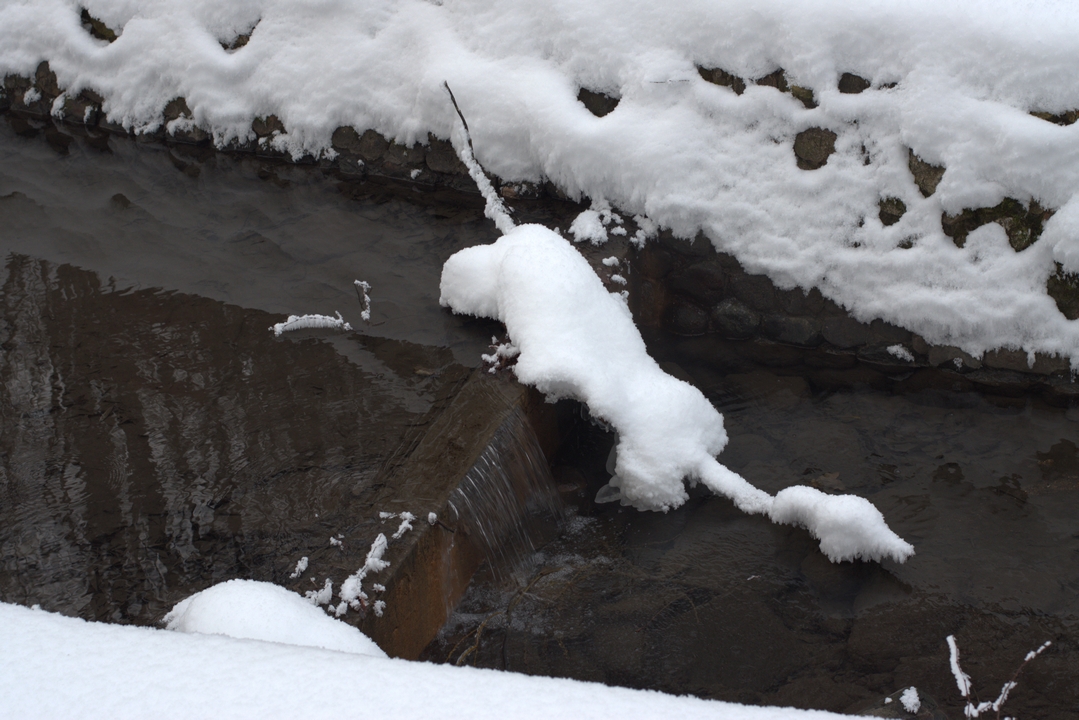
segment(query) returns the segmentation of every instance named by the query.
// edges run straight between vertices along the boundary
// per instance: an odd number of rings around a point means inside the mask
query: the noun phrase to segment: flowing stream
[[[266,166],[212,154],[178,164],[174,149],[113,140],[107,153],[74,142],[63,156],[0,125],[0,599],[99,620],[150,624],[188,593],[233,576],[285,582],[305,547],[351,536],[377,473],[406,449],[486,347],[497,325],[452,316],[437,304],[440,266],[455,250],[495,238],[478,200],[384,185],[338,183],[312,168]],[[689,364],[669,368],[698,384],[724,414],[731,442],[719,459],[771,493],[796,482],[868,497],[918,553],[907,564],[828,563],[807,533],[739,513],[726,501],[696,490],[684,508],[660,515],[595,504],[612,438],[583,414],[553,467],[553,479],[529,444],[496,438],[453,498],[461,522],[486,542],[493,570],[473,586],[426,658],[755,703],[856,711],[909,684],[936,699],[953,718],[961,711],[943,638],[955,633],[981,698],[993,698],[1027,651],[1050,639],[1055,646],[1025,669],[1007,711],[1022,718],[1071,718],[1079,715],[1079,409],[1051,407],[1031,398],[1005,399],[928,390],[909,394],[815,389],[800,377],[764,369],[721,377]],[[339,312],[358,333],[300,332],[275,339],[268,327],[290,314]],[[510,516],[557,518],[564,498],[570,515],[553,542]],[[361,323],[355,279],[371,282],[372,324]]]

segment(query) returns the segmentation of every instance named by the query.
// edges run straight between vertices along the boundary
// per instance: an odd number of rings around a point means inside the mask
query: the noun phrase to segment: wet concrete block
[[[825,340],[839,348],[851,348],[865,344],[869,337],[869,327],[848,316],[828,317],[823,323],[822,334]]]

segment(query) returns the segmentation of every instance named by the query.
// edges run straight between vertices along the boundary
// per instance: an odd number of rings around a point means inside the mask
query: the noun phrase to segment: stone
[[[468,170],[457,154],[451,143],[428,134],[428,148],[424,159],[429,169],[435,172],[446,174],[468,176]]]
[[[890,226],[896,224],[906,212],[906,205],[901,199],[893,197],[886,197],[879,200],[879,218],[884,226]]]
[[[948,364],[950,369],[958,370],[960,366],[970,369],[978,369],[982,367],[982,362],[954,346],[929,346],[927,352],[929,364],[935,367]],[[961,361],[959,365],[954,362],[957,360]]]
[[[840,348],[850,348],[866,344],[869,335],[867,326],[848,316],[838,316],[825,319],[822,329],[823,338],[833,345]]]
[[[786,78],[784,70],[780,68],[756,80],[755,84],[759,86],[773,87],[781,92],[789,92],[789,87]]]
[[[804,170],[818,169],[826,164],[829,157],[835,150],[835,142],[838,136],[833,131],[817,127],[811,127],[797,134],[794,143],[794,153],[796,157],[798,167]]]
[[[875,319],[869,325],[869,336],[867,341],[874,344],[887,345],[901,344],[908,345],[912,344],[912,336],[911,332],[900,327],[891,324],[879,319]]]
[[[1050,276],[1047,281],[1047,294],[1052,297],[1061,313],[1070,320],[1079,319],[1079,274],[1066,272],[1060,263],[1055,263],[1055,273]]]
[[[708,329],[709,315],[699,307],[687,301],[676,299],[667,309],[664,325],[667,330],[674,334],[684,336],[692,336],[703,335]]]
[[[252,131],[260,138],[272,136],[275,132],[282,134],[286,132],[285,127],[277,116],[272,114],[264,118],[255,118],[252,123]]]
[[[186,102],[186,98],[178,97],[169,101],[166,105],[163,111],[163,118],[166,123],[182,118],[192,119],[192,114]]]
[[[803,316],[816,316],[821,314],[824,308],[825,300],[818,289],[812,288],[807,292],[798,288],[785,291],[776,291],[777,299],[782,310],[790,315]]]
[[[764,318],[761,326],[763,335],[770,339],[789,344],[804,346],[815,346],[821,343],[820,323],[814,319],[781,315],[769,315]]]
[[[812,109],[818,107],[814,94],[812,89],[800,86],[791,85],[790,90],[793,97],[801,102],[806,109]]]
[[[985,353],[982,359],[983,365],[988,368],[1006,370],[1017,372],[1029,372],[1028,357],[1026,351],[1006,349],[1002,348]]]
[[[726,284],[724,272],[722,266],[712,258],[694,264],[673,273],[669,276],[669,286],[672,291],[682,293],[706,305],[714,304],[723,298]]]
[[[499,193],[503,198],[511,200],[534,200],[540,198],[542,193],[540,186],[535,183],[523,181],[505,183],[499,189]]]
[[[964,377],[981,389],[991,393],[1015,396],[1022,395],[1031,388],[1035,381],[1029,374],[1021,373],[1005,370],[983,369],[967,373]]]
[[[1079,118],[1079,110],[1072,110],[1063,113],[1057,114],[1035,111],[1030,112],[1030,115],[1049,122],[1062,126],[1067,126],[1075,123]]]
[[[48,100],[50,105],[52,100],[59,96],[61,92],[55,73],[51,70],[47,61],[39,63],[35,73],[35,85],[42,95],[44,100]]]
[[[691,239],[676,237],[670,230],[664,230],[659,233],[658,242],[663,247],[685,257],[698,258],[709,257],[715,255],[715,249],[707,237],[700,233]]]
[[[425,162],[426,147],[418,144],[409,147],[396,143],[390,143],[384,154],[384,161],[387,165],[399,168],[416,168]]]
[[[620,98],[608,95],[604,93],[592,91],[585,88],[581,88],[578,94],[577,98],[591,113],[597,117],[603,117],[611,113],[618,105]]]
[[[88,10],[84,8],[81,12],[81,23],[84,29],[92,36],[97,39],[106,41],[110,43],[114,42],[118,38],[117,33],[111,29],[102,21],[91,15]]]
[[[744,339],[755,335],[760,325],[761,320],[760,316],[737,300],[729,297],[721,302],[712,309],[710,316],[713,326],[717,332],[729,338]]]
[[[838,84],[838,89],[840,93],[847,94],[859,94],[870,88],[871,83],[868,80],[852,73],[846,72],[841,75]]]
[[[730,280],[730,293],[750,308],[759,312],[766,313],[775,312],[778,308],[774,285],[765,275],[746,275],[735,275]]]
[[[717,85],[729,87],[738,95],[743,94],[746,88],[745,81],[738,77],[718,68],[705,68],[698,66],[697,69],[700,75],[704,80]]]
[[[945,171],[945,167],[933,165],[923,160],[915,154],[913,150],[909,148],[908,155],[908,167],[921,194],[925,197],[929,197],[934,193]]]
[[[972,230],[992,222],[998,223],[1006,232],[1010,244],[1017,253],[1026,249],[1040,237],[1045,223],[1055,213],[1040,206],[1037,202],[1033,201],[1027,206],[1012,198],[1006,198],[997,205],[989,208],[965,209],[956,215],[942,214],[942,228],[946,235],[952,238],[957,247],[963,247],[967,236]]]

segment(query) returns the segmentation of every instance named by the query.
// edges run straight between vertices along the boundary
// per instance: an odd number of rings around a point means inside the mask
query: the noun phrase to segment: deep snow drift
[[[251,135],[251,120],[274,112],[289,130],[272,142],[296,154],[326,152],[335,127],[373,128],[406,144],[450,135],[456,119],[442,86],[448,80],[468,118],[480,163],[507,180],[550,178],[568,192],[607,202],[689,236],[701,229],[752,272],[765,272],[781,286],[817,287],[863,320],[879,317],[974,354],[999,345],[1062,354],[1079,362],[1079,322],[1066,320],[1044,289],[1055,262],[1079,272],[1079,125],[1063,127],[1028,114],[1033,111],[1058,114],[1079,108],[1073,61],[1079,53],[1079,5],[1055,0],[967,0],[891,3],[856,0],[692,0],[660,4],[638,0],[505,0],[329,0],[315,4],[278,0],[85,0],[37,0],[0,6],[0,72],[32,75],[39,62],[48,59],[63,88],[99,92],[110,119],[141,130],[159,126],[166,102],[184,96],[196,123],[213,130],[217,143]],[[978,229],[961,249],[942,233],[941,214],[995,205],[1006,197],[1056,210],[1038,243],[1014,252],[998,224]],[[792,150],[796,134],[814,126],[836,133],[835,153],[817,170],[799,170]],[[908,169],[908,147],[926,162],[948,168],[934,193],[924,198]],[[810,109],[789,94],[751,82],[782,67],[790,83],[811,90],[818,107]],[[622,98],[614,112],[597,119],[575,99],[580,86]],[[749,81],[743,94],[705,81],[696,68],[719,68]],[[81,6],[120,34],[114,43],[95,39],[79,24]],[[878,201],[891,197],[903,201],[907,212],[890,227],[878,220]],[[837,80],[847,71],[867,78],[871,87],[858,94],[840,94]],[[221,47],[253,29],[249,43],[235,51]]]
[[[626,720],[637,718],[721,718],[725,720],[826,720],[847,717],[823,712],[747,706],[610,687],[590,683],[407,661],[272,642],[93,623],[0,602],[0,716],[24,718],[239,718],[364,717],[395,719],[429,717],[489,719],[571,717]],[[266,610],[238,593],[232,596],[232,616]],[[307,605],[327,623],[341,625],[341,632],[359,632]],[[264,619],[266,625],[287,623],[292,616],[271,614]],[[289,634],[288,628],[279,628],[275,634]]]

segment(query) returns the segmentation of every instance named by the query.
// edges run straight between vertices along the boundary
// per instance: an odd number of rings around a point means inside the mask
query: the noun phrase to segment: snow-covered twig
[[[357,292],[361,308],[361,319],[368,323],[370,322],[371,314],[371,300],[369,294],[371,286],[368,282],[360,280],[354,280],[354,284]]]
[[[995,712],[997,720],[1000,720],[1000,710],[1011,692],[1017,685],[1018,677],[1027,664],[1051,646],[1051,641],[1047,641],[1035,650],[1028,652],[1024,659],[1010,680],[1005,682],[996,700],[992,702],[984,701],[976,703],[971,700],[973,689],[970,676],[961,669],[959,662],[959,652],[954,635],[949,635],[946,639],[950,653],[950,667],[961,695],[967,702],[964,708],[964,716],[968,718],[976,718],[989,709]]]
[[[486,201],[485,215],[495,223],[497,229],[503,233],[507,233],[517,227],[510,216],[510,211],[498,195],[482,167],[475,158],[471,136],[464,116],[447,82],[443,83],[448,93],[455,110],[462,123],[466,143],[455,142],[455,148],[460,158],[468,170],[470,175]]]
[[[278,338],[285,332],[303,329],[334,329],[348,331],[352,330],[350,324],[345,321],[339,312],[336,312],[336,317],[314,314],[298,316],[291,314],[285,322],[275,324],[270,328]]]

